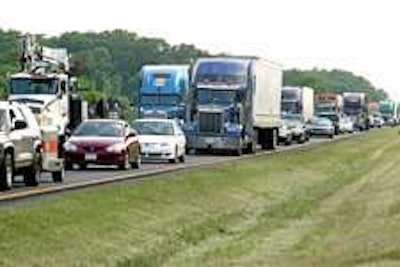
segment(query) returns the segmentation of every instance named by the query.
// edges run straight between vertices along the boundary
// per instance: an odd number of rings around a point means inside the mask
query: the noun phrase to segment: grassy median
[[[0,266],[220,266],[398,266],[400,262],[400,139],[396,129],[386,129],[355,138],[313,148],[308,151],[291,152],[221,165],[211,169],[186,171],[167,175],[158,180],[145,181],[137,184],[127,183],[61,195],[55,198],[19,205],[0,208]]]

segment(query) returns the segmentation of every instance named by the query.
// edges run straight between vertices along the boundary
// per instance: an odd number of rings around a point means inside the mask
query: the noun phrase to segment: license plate
[[[97,160],[97,155],[93,153],[89,153],[85,154],[85,160],[89,161],[93,161]]]

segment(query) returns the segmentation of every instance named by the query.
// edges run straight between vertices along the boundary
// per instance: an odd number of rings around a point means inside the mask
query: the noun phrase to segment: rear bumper
[[[202,149],[223,150],[236,150],[243,147],[243,142],[241,136],[235,136],[215,135],[186,135],[187,140],[188,148],[193,149]]]
[[[91,164],[106,165],[116,165],[123,164],[125,159],[125,154],[123,153],[96,153],[96,158],[95,160],[91,159],[89,160],[85,158],[85,153],[79,152],[64,152],[65,162],[72,164],[88,164],[93,163]]]
[[[334,135],[334,130],[317,129],[316,129],[313,129],[310,131],[311,135]]]

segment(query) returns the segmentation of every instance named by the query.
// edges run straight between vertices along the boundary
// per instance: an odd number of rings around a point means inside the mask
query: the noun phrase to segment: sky
[[[215,52],[225,52],[240,55],[255,55],[279,61],[288,69],[293,68],[305,69],[318,68],[349,70],[370,80],[376,87],[383,88],[396,100],[400,100],[400,78],[397,68],[400,57],[400,42],[399,33],[400,17],[398,13],[400,2],[393,0],[275,0],[199,0],[154,0],[132,1],[124,0],[102,1],[85,1],[69,0],[65,2],[41,0],[32,1],[5,0],[0,10],[0,28],[55,35],[68,31],[97,31],[123,29],[136,32],[143,36],[164,38],[172,44],[183,43],[191,43],[200,48]]]

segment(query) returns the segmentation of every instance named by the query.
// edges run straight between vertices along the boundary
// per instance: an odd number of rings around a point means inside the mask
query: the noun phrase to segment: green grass
[[[86,190],[63,195],[51,200],[34,201],[28,204],[0,208],[0,266],[250,266],[398,266],[400,262],[400,172],[400,137],[395,129],[388,129],[352,139],[320,146],[309,150],[266,156],[234,163],[223,164],[213,168],[168,174],[157,180],[145,181],[138,184],[123,184]]]

